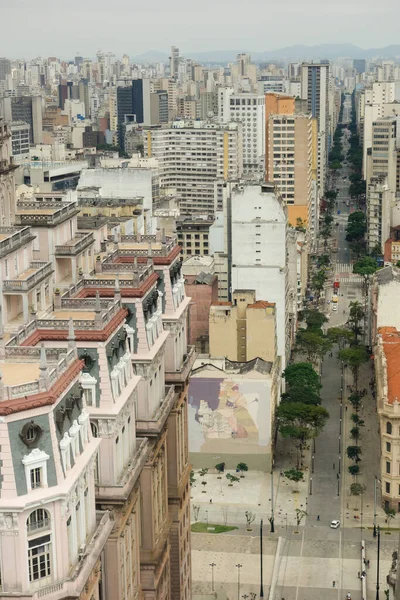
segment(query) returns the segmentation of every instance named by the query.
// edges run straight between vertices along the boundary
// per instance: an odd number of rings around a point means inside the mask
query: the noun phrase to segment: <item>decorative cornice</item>
[[[8,415],[45,406],[53,405],[68,386],[70,385],[80,372],[84,366],[84,360],[76,359],[65,372],[60,375],[49,391],[24,397],[2,402],[0,404],[0,415]]]
[[[152,256],[151,259],[154,265],[168,265],[172,263],[176,257],[180,255],[181,251],[181,246],[175,246],[167,256]],[[115,263],[134,263],[134,257],[126,255],[127,256],[120,256],[116,259]],[[147,256],[143,255],[136,258],[138,263],[146,263],[148,258]],[[123,254],[123,249],[119,251]]]
[[[141,286],[137,288],[124,286],[120,280],[120,292],[122,297],[138,298],[144,296],[148,291],[157,281],[159,277],[154,271],[145,281]],[[115,292],[115,281],[110,278],[110,287],[85,287],[75,296],[78,298],[94,297],[98,290],[100,297],[110,297],[114,298]],[[127,261],[132,263],[133,261]]]
[[[92,341],[105,342],[115,330],[125,319],[129,312],[125,308],[121,308],[117,313],[102,330],[95,330],[91,331],[87,330],[75,330],[75,341]],[[21,346],[34,346],[43,341],[68,341],[68,330],[54,329],[38,329],[31,334],[28,338],[21,343]]]

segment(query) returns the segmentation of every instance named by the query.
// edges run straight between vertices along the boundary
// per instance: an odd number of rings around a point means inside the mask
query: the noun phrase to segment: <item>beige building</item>
[[[276,334],[276,323],[275,304],[263,301],[256,301],[256,295],[254,290],[235,290],[232,302],[220,302],[213,304],[210,308],[209,327],[210,349],[210,355],[216,357],[223,356],[232,361],[246,362],[258,358],[268,361],[274,361],[277,353]]]
[[[230,181],[240,179],[243,169],[241,123],[230,123],[224,126],[220,126],[205,122],[187,121],[176,121],[171,128],[149,130],[145,132],[144,148],[145,156],[157,158],[159,164],[160,186],[165,194],[174,194],[178,201],[181,214],[213,214],[215,210],[215,185],[218,180]]]

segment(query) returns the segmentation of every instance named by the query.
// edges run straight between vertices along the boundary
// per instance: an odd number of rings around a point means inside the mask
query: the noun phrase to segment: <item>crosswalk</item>
[[[335,272],[338,273],[352,273],[353,266],[351,264],[345,263],[335,263]]]
[[[351,277],[339,277],[339,280],[341,284],[348,284],[363,283],[363,278],[359,276],[355,276]]]

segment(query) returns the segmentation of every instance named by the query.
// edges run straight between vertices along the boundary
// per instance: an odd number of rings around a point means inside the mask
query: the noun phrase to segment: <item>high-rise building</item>
[[[364,59],[354,59],[353,62],[353,67],[359,75],[360,74],[365,73],[366,69],[366,60]]]
[[[30,141],[29,142],[30,134],[30,128],[29,124],[23,122],[16,121],[18,122],[12,122],[10,126],[12,137],[12,153],[14,157],[29,157]]]
[[[42,117],[42,100],[41,96],[23,96],[16,98],[11,98],[11,105],[12,121],[22,121],[29,124],[30,128],[30,144],[38,144],[42,143],[43,132]]]
[[[133,116],[132,83],[125,80],[124,85],[117,85],[117,113],[118,135],[118,139],[120,148],[124,148],[124,125],[127,120],[134,120]]]
[[[170,76],[176,80],[178,77],[178,70],[180,61],[179,52],[179,48],[175,47],[176,46],[171,46],[171,54],[169,58],[170,62]]]
[[[162,129],[155,129],[145,132],[144,147],[145,156],[153,157],[158,160],[160,175],[160,185],[167,193],[170,189],[175,194],[182,214],[188,214],[199,213],[212,215],[216,208],[215,188],[218,181],[238,180],[242,175],[243,167],[241,125],[237,123],[230,123],[224,127],[199,121],[195,122],[176,121],[170,128]]]
[[[263,171],[263,164],[265,149],[265,102],[264,95],[253,94],[249,93],[241,93],[229,95],[229,114],[224,109],[224,120],[238,122],[242,123],[243,142],[243,164],[244,172],[259,172]],[[219,95],[219,101],[225,101],[225,97]]]
[[[379,177],[372,177],[368,183],[366,196],[367,208],[366,214],[367,218],[367,247],[369,251],[375,250],[379,248],[381,253],[384,254],[385,243],[390,236],[391,214],[391,208],[394,203],[394,192],[388,187],[387,177],[381,176]]]
[[[4,58],[0,58],[0,81],[5,81],[7,77],[7,75],[11,74],[11,62],[9,59],[2,57]]]
[[[318,181],[320,189],[324,191],[325,185],[325,176],[327,160],[327,156],[330,148],[330,124],[329,101],[330,79],[330,66],[329,62],[322,62],[318,64],[310,63],[302,63],[301,68],[301,98],[307,101],[307,111],[311,113],[312,117],[317,118],[318,128]]]

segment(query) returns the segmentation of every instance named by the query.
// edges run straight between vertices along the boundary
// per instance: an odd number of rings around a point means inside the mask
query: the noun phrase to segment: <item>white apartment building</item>
[[[367,247],[369,251],[373,250],[376,246],[380,247],[383,255],[386,240],[390,237],[391,215],[391,210],[395,193],[388,187],[387,176],[372,177],[367,187]]]
[[[29,124],[21,121],[17,121],[11,123],[10,127],[12,139],[12,155],[16,158],[29,157],[30,145],[29,136],[30,128]]]
[[[237,123],[229,123],[225,126],[220,126],[200,121],[182,121],[175,121],[171,128],[165,129],[157,129],[145,131],[144,150],[146,157],[153,157],[158,160],[160,177],[160,185],[166,194],[175,194],[182,214],[191,214],[195,213],[210,214],[215,213],[215,181],[220,180],[228,181],[240,179],[243,172],[242,140],[241,125]]]
[[[277,326],[277,345],[278,353],[282,358],[282,368],[284,369],[290,350],[289,296],[287,260],[287,221],[286,206],[272,184],[265,184],[261,186],[250,185],[239,188],[232,193],[231,208],[231,274],[230,283],[231,289],[254,289],[257,297],[276,304]]]
[[[243,168],[245,173],[257,172],[263,169],[263,161],[265,150],[265,99],[264,95],[248,93],[232,94],[229,99],[229,116],[228,120],[242,123],[243,139]]]

